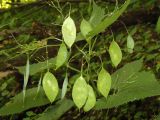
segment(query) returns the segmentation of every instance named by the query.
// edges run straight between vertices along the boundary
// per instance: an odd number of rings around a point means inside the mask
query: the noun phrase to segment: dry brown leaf
[[[1,79],[8,76],[8,75],[13,73],[13,71],[3,71],[5,72],[1,71],[0,72],[0,79]]]

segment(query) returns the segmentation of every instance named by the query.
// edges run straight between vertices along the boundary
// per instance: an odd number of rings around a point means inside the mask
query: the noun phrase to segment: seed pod
[[[111,87],[111,77],[109,73],[103,68],[102,68],[98,75],[97,87],[99,91],[103,96],[107,98],[109,92]]]
[[[75,104],[79,109],[82,108],[82,107],[85,103],[88,95],[88,91],[87,84],[85,80],[81,75],[75,82],[73,88],[72,93],[72,97]]]
[[[96,97],[93,89],[89,84],[88,87],[88,97],[85,105],[83,109],[84,109],[85,113],[86,112],[90,110],[95,106],[96,102]]]
[[[90,23],[84,19],[83,19],[81,23],[80,28],[82,34],[86,39],[87,34],[92,30],[92,27]]]
[[[59,89],[57,80],[53,74],[49,72],[47,72],[44,76],[42,84],[43,86],[43,88],[47,97],[50,101],[52,103],[54,101],[58,94]]]
[[[134,41],[131,35],[128,35],[127,40],[127,48],[129,53],[132,53],[134,48]]]
[[[62,86],[62,91],[61,98],[62,100],[65,96],[67,91],[68,81],[68,77],[67,72]]]
[[[58,69],[60,67],[66,62],[68,53],[66,46],[63,42],[60,46],[56,60],[56,69]]]
[[[75,41],[76,37],[76,27],[74,22],[70,16],[66,19],[65,20],[63,23],[62,28],[62,33],[64,41],[70,49],[71,47]]]
[[[113,40],[110,45],[109,50],[110,57],[112,62],[115,67],[117,67],[120,62],[121,62],[122,58],[122,53],[120,48],[118,44]]]

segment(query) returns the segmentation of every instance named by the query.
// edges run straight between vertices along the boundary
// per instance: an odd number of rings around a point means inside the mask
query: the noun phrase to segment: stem
[[[47,69],[49,73],[49,68],[48,55],[48,48],[46,44],[46,57]],[[47,42],[48,44],[48,39]]]
[[[69,65],[67,65],[68,68],[79,73],[81,72],[81,71]]]
[[[129,36],[129,32],[124,22],[122,21],[119,22],[124,26],[124,27],[128,34]]]
[[[88,78],[87,78],[89,82],[90,78],[90,73],[91,73],[90,69],[90,65],[91,53],[91,43],[89,43],[89,51],[88,64],[88,69],[87,67],[88,71],[87,69]]]

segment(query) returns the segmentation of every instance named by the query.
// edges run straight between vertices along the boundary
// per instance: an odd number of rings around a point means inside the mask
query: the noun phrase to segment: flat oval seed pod
[[[102,68],[98,75],[97,87],[99,91],[103,96],[107,98],[109,92],[111,87],[111,77],[109,73],[103,68]]]
[[[88,87],[88,97],[85,105],[83,109],[84,109],[85,113],[86,112],[90,110],[95,106],[96,102],[96,97],[93,89],[89,84]]]
[[[88,93],[88,89],[87,84],[85,80],[81,75],[75,82],[72,90],[72,97],[75,104],[79,109],[82,108],[82,107],[85,103],[87,99]]]
[[[67,17],[69,18],[65,19],[64,23],[63,21],[62,29],[62,33],[64,41],[70,49],[71,47],[75,41],[76,37],[76,27],[74,22],[71,17]]]
[[[134,41],[131,35],[128,35],[127,40],[127,48],[129,53],[132,53],[134,48]]]
[[[42,83],[43,87],[44,90],[47,97],[50,101],[52,103],[54,101],[58,94],[59,88],[57,80],[53,74],[49,72],[47,72],[44,76]]]
[[[109,50],[110,57],[112,62],[115,67],[117,67],[120,62],[121,62],[122,58],[122,53],[120,48],[118,44],[113,40],[110,45]]]
[[[57,69],[63,65],[66,61],[67,60],[68,52],[65,44],[63,42],[60,46],[56,60],[56,69]]]
[[[67,91],[68,81],[68,77],[67,72],[62,86],[62,91],[61,98],[62,100],[65,96]]]
[[[92,30],[92,27],[90,23],[84,19],[83,19],[81,23],[80,28],[82,34],[86,39],[87,34]]]

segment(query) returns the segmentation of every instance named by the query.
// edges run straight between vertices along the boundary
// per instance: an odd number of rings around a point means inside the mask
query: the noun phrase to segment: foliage
[[[84,18],[77,21],[74,12],[79,10],[66,6],[61,7],[58,0],[53,3],[49,3],[49,5],[57,10],[60,14],[56,19],[59,27],[55,27],[58,32],[56,36],[48,31],[46,32],[50,37],[44,35],[45,38],[39,41],[39,37],[25,34],[27,33],[22,34],[16,38],[12,35],[16,43],[15,48],[10,47],[0,52],[0,55],[4,55],[10,59],[21,57],[27,54],[27,65],[16,67],[19,73],[24,75],[23,87],[23,91],[16,95],[0,109],[0,116],[4,116],[12,114],[21,113],[32,108],[36,109],[37,107],[44,106],[46,109],[41,113],[28,116],[29,119],[57,119],[59,118],[74,106],[78,106],[78,110],[81,114],[81,108],[86,112],[91,111],[89,112],[105,109],[116,108],[123,104],[149,97],[160,95],[160,85],[155,76],[151,70],[144,70],[144,63],[154,59],[159,60],[157,53],[151,56],[147,54],[159,49],[158,42],[151,48],[146,47],[149,43],[148,37],[149,39],[150,34],[144,32],[144,41],[138,41],[138,35],[134,35],[138,30],[137,26],[129,33],[125,25],[128,34],[127,36],[123,33],[119,32],[117,36],[108,34],[104,36],[102,32],[112,24],[115,23],[120,16],[126,9],[131,0],[127,0],[120,8],[117,5],[112,12],[105,15],[106,9],[97,5],[95,1],[91,1],[89,6],[92,10],[88,11],[87,15],[82,12]],[[8,28],[13,29],[17,27],[20,20],[21,14],[18,19],[12,19],[8,25],[5,20],[13,15],[6,13],[6,17],[2,23],[0,29]],[[36,63],[32,63],[33,59],[37,59],[34,54],[41,49],[45,51],[46,59],[40,52],[41,57],[45,61]],[[31,24],[35,27],[32,20],[20,27],[26,27]],[[37,88],[34,82],[40,77]],[[156,27],[156,31],[158,34],[159,19]],[[159,71],[159,62],[156,65],[156,71]],[[26,85],[35,87],[26,90]],[[2,90],[6,88],[6,84],[3,83]],[[55,51],[50,53],[50,47]],[[80,25],[80,33],[78,28],[77,23]],[[127,63],[127,61],[132,61],[134,62]],[[45,20],[43,21],[47,23],[49,21]],[[51,30],[53,25],[49,24],[51,28]],[[14,53],[13,50],[16,51],[20,51]],[[67,14],[65,18],[64,13]],[[19,39],[25,40],[23,42]],[[85,41],[78,41],[80,40],[87,40]],[[145,59],[138,59],[142,57]],[[139,36],[143,36],[140,33]],[[1,40],[4,40],[2,36]],[[145,47],[142,49],[142,45]],[[54,50],[58,48],[60,50]],[[76,31],[79,32],[77,35]],[[67,11],[64,10],[65,7]],[[53,17],[50,16],[49,19]],[[13,51],[12,56],[10,56]],[[68,14],[69,7],[70,9]]]
[[[37,73],[49,68],[55,66],[56,60],[55,58],[52,58],[48,60],[48,64],[49,63],[47,67],[46,65],[46,61],[37,63],[30,65],[30,75],[35,75]],[[16,67],[22,75],[23,74],[25,73],[25,66],[20,66],[22,67]]]
[[[23,102],[23,92],[20,93],[11,99],[12,100],[8,102],[5,106],[0,109],[0,114],[1,116],[4,115],[19,113],[25,110],[30,108],[35,107],[41,106],[46,104],[50,102],[48,100],[45,96],[43,89],[41,88],[39,93],[37,93],[37,87],[33,88],[26,90],[26,93],[25,102]]]
[[[116,10],[112,13],[109,14],[111,15],[109,15],[100,23],[89,33],[88,37],[92,38],[93,37],[99,33],[105,30],[107,26],[108,27],[109,26],[117,20],[119,16],[123,13],[129,4],[130,2],[130,0],[127,0],[125,4],[124,2],[124,5],[119,9],[114,9]]]
[[[144,72],[146,71],[139,72],[139,71],[141,68],[142,64],[142,60],[140,60],[126,65],[122,68],[115,72],[112,76],[112,80],[114,81],[112,85],[112,88],[114,91],[113,95],[110,95],[107,100],[103,98],[98,101],[96,107],[94,108],[99,109],[104,109],[114,107],[116,107],[120,105],[128,102],[145,98],[151,96],[160,95],[160,85],[155,78],[155,76],[150,72]]]
[[[48,107],[45,112],[38,117],[38,120],[45,120],[43,119],[52,120],[57,120],[59,118],[68,110],[73,106],[73,102],[71,100],[63,99],[63,100],[57,103],[56,104],[56,105]]]

